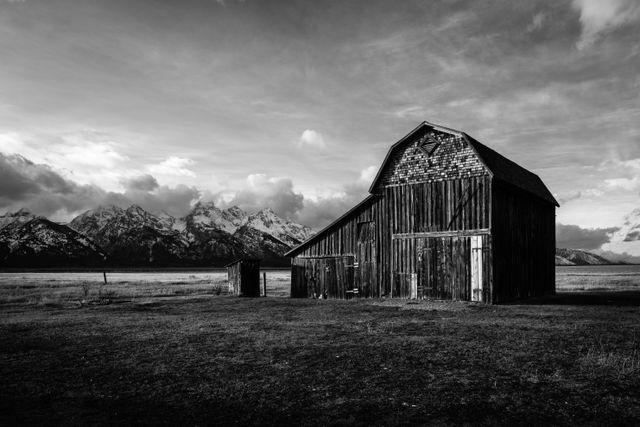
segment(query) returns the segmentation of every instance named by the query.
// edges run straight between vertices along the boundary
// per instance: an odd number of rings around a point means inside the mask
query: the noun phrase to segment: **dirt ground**
[[[347,301],[294,300],[286,298],[239,298],[211,293],[115,299],[102,305],[72,303],[67,300],[45,299],[35,303],[7,300],[0,304],[0,425],[102,425],[125,424],[158,425],[538,425],[638,425],[640,421],[640,292],[573,292],[520,304],[485,306],[471,303],[419,302],[391,300]]]

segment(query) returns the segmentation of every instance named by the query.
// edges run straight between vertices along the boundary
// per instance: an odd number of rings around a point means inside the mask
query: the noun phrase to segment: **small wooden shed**
[[[228,276],[229,293],[233,295],[249,297],[260,297],[260,259],[256,258],[242,258],[226,265]]]
[[[352,295],[375,297],[448,299],[496,303],[555,293],[555,209],[558,203],[539,177],[462,132],[427,122],[424,122],[391,147],[370,188],[368,197],[319,233],[286,254],[292,258],[291,297],[313,297],[346,298]]]

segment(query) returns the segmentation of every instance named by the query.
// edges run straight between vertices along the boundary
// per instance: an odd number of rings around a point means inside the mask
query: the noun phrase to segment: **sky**
[[[367,189],[390,146],[424,120],[461,130],[539,175],[562,205],[557,212],[558,245],[640,255],[640,240],[627,232],[640,206],[640,4],[638,0],[494,1],[377,1],[165,0],[0,0],[0,213],[24,208],[62,222],[99,205],[136,203],[149,210],[184,215],[197,200],[213,201],[221,207],[236,205],[251,211],[269,206],[281,215],[318,229],[366,197]]]

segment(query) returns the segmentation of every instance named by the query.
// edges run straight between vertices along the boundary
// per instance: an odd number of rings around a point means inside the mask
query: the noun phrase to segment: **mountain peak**
[[[208,201],[200,200],[194,205],[193,210],[201,209],[203,210],[207,210],[218,209],[214,202],[212,201]]]
[[[29,221],[35,218],[43,218],[33,214],[24,208],[22,208],[17,211],[12,213],[8,212],[3,215],[0,215],[0,229],[11,224],[21,224]]]

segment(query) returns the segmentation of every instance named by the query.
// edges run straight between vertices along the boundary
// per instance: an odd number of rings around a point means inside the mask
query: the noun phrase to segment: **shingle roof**
[[[463,134],[468,142],[476,152],[480,158],[493,175],[494,179],[498,179],[513,185],[530,193],[559,207],[559,204],[545,185],[538,175],[531,172],[493,150],[466,134]]]

